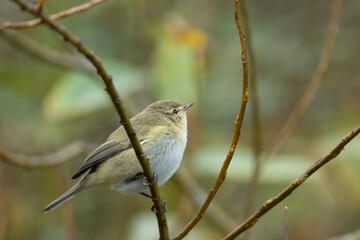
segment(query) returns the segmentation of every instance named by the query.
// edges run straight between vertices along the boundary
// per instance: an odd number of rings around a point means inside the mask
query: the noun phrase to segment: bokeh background
[[[184,159],[179,171],[160,191],[167,201],[169,224],[172,236],[180,231],[193,216],[214,182],[231,143],[235,117],[240,108],[242,79],[239,36],[234,21],[234,1],[142,0],[109,0],[91,9],[60,21],[100,56],[106,68],[110,72],[131,116],[135,115],[150,103],[160,99],[171,99],[185,104],[194,101],[195,105],[189,112],[189,140]],[[0,145],[14,152],[34,156],[52,153],[76,140],[99,145],[119,124],[119,119],[99,79],[83,57],[46,27],[39,26],[34,28],[0,33]],[[26,169],[0,161],[0,239],[109,239],[157,239],[158,233],[154,214],[150,212],[151,201],[135,194],[126,196],[107,189],[98,189],[82,193],[57,210],[47,214],[41,212],[42,208],[74,183],[70,178],[86,157],[85,153],[54,167]],[[245,1],[251,30],[251,43],[254,50],[260,111],[262,148],[264,152],[272,142],[306,88],[320,59],[330,19],[331,1]],[[314,101],[293,133],[281,150],[263,166],[258,193],[255,199],[253,213],[265,201],[279,192],[308,168],[312,162],[329,151],[360,122],[360,24],[360,1],[348,0],[343,3],[338,35],[329,69]],[[252,229],[248,239],[282,239],[284,235],[284,206],[288,206],[289,235],[291,239],[326,239],[352,233],[360,229],[360,139],[354,139],[338,158],[321,169],[289,197],[263,217]],[[226,180],[215,199],[216,204],[186,239],[219,239],[246,218],[244,206],[247,199],[247,188],[254,166],[252,118],[253,101],[251,94],[238,148],[229,169]],[[0,22],[33,19],[10,1],[0,0]],[[64,0],[60,1],[46,1],[45,12],[55,13],[86,2]],[[40,57],[42,51],[60,58],[60,63],[50,62]]]

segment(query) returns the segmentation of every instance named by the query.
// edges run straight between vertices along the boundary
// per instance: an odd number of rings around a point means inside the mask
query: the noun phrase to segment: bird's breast
[[[144,144],[144,149],[147,156],[149,157],[152,170],[156,173],[158,177],[158,182],[160,186],[167,181],[176,171],[181,163],[186,145],[187,136],[187,132],[180,132],[176,129],[166,129],[166,131],[163,131],[159,134],[159,130],[149,145]]]

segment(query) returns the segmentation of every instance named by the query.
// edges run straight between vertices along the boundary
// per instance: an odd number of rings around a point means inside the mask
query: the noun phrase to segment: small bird
[[[85,190],[98,187],[109,187],[110,189],[124,193],[139,193],[150,198],[150,195],[144,193],[148,188],[143,175],[142,169],[123,126],[121,126],[110,135],[106,141],[91,153],[85,160],[83,164],[77,172],[73,175],[72,179],[76,179],[82,176],[76,184],[46,207],[43,211],[46,212],[54,209],[65,202],[70,199],[76,194]],[[130,120],[139,140],[144,152],[149,159],[150,165],[156,177],[158,184],[163,185],[177,170],[182,160],[187,141],[187,121],[186,112],[194,103],[184,105],[168,100],[162,100],[151,104],[141,112]]]

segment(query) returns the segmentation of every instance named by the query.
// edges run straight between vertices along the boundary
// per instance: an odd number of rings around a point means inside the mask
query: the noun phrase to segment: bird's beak
[[[193,102],[188,104],[187,104],[182,107],[182,110],[185,111],[189,108],[195,103]]]

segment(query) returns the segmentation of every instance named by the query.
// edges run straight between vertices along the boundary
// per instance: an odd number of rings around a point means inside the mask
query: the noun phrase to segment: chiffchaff
[[[50,211],[72,198],[75,194],[87,189],[98,187],[109,187],[110,189],[124,193],[139,193],[146,195],[143,191],[147,190],[148,186],[144,183],[144,176],[140,165],[123,126],[121,126],[111,134],[106,142],[93,151],[85,160],[83,164],[71,179],[81,178],[75,185],[46,207],[44,211]],[[137,136],[144,151],[149,160],[151,168],[156,175],[158,184],[162,185],[176,172],[182,160],[187,141],[187,123],[186,110],[194,104],[192,103],[183,106],[178,103],[167,100],[161,100],[150,105],[130,120],[136,132]]]

